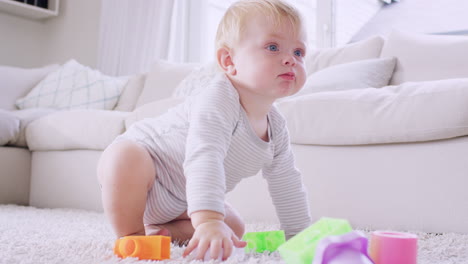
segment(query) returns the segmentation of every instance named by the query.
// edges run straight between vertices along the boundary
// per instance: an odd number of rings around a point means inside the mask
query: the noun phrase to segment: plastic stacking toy
[[[315,251],[315,256],[312,264],[374,264],[367,253],[368,241],[367,237],[361,232],[357,231],[353,231],[342,235],[334,236],[329,236],[320,240]]]
[[[243,240],[247,242],[247,246],[245,248],[246,253],[255,251],[256,252],[261,253],[265,251],[273,252],[277,250],[279,246],[285,243],[285,235],[283,230],[277,231],[252,232],[247,233],[243,236]]]
[[[316,247],[320,240],[331,235],[341,235],[352,231],[352,228],[347,220],[330,218],[321,218],[321,219],[292,238],[278,248],[278,250],[285,262],[289,264],[308,263],[312,263],[315,253]]]
[[[162,260],[170,258],[170,246],[171,238],[166,236],[127,236],[116,240],[114,249],[114,253],[118,256],[122,258],[131,257],[135,257],[141,260]]]
[[[416,234],[387,231],[376,231],[372,233],[371,238],[369,253],[375,264],[391,264],[395,263],[402,264],[417,264],[417,242],[418,238]]]

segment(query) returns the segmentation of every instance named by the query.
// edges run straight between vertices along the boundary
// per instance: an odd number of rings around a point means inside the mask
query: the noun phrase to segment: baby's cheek
[[[305,83],[306,79],[306,75],[305,70],[301,70],[303,71],[301,73],[297,75],[296,82],[298,87],[301,88]]]

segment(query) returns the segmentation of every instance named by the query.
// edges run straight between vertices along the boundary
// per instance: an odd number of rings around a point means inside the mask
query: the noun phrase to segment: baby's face
[[[276,26],[263,16],[252,16],[247,23],[246,29],[241,34],[241,38],[237,44],[232,48],[233,61],[235,66],[236,72],[235,78],[241,89],[247,89],[257,95],[263,96],[273,100],[294,94],[300,90],[304,84],[306,76],[304,64],[304,57],[306,49],[306,40],[305,35],[301,32],[296,32],[293,26],[287,20],[279,26]]]

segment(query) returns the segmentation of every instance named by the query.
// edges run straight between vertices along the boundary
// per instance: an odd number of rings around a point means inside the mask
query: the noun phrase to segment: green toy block
[[[261,253],[265,251],[273,252],[277,250],[277,248],[285,242],[285,235],[283,229],[278,231],[251,232],[247,233],[243,236],[243,240],[247,242],[245,249],[247,253],[254,251]]]
[[[278,248],[281,256],[286,263],[289,264],[312,263],[315,253],[316,247],[320,240],[328,236],[335,235],[341,235],[352,231],[352,228],[347,220],[330,218],[321,218],[321,219],[292,238]]]

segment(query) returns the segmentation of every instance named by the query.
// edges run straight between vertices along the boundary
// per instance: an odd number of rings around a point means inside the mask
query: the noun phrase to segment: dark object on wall
[[[47,9],[48,7],[48,0],[36,0],[36,5],[39,7]]]
[[[48,0],[13,0],[15,1],[24,3],[47,9],[48,7]]]

